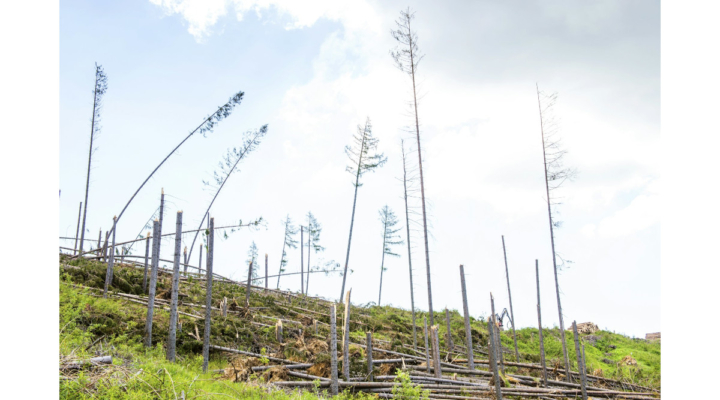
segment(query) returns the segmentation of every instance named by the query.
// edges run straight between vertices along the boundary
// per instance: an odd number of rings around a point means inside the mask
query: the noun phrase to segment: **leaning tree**
[[[368,116],[364,128],[358,125],[356,134],[353,135],[353,140],[352,145],[345,147],[345,152],[350,160],[351,164],[346,167],[346,171],[350,173],[355,177],[354,186],[354,197],[346,258],[343,274],[343,280],[339,302],[342,301],[347,276],[351,242],[358,188],[361,186],[360,179],[365,173],[373,171],[384,164],[387,160],[383,153],[378,153],[377,148],[379,140],[372,135],[372,126]]]
[[[91,122],[91,130],[86,183],[85,198],[82,219],[82,230],[80,235],[79,254],[83,253],[84,238],[86,227],[86,218],[91,166],[92,159],[94,154],[97,149],[94,146],[94,142],[100,131],[100,122],[103,97],[107,89],[107,78],[101,65],[95,64],[96,71],[95,78],[95,84],[93,92],[93,112]]]
[[[549,93],[541,92],[536,84],[539,111],[545,176],[546,198],[549,222],[551,247],[558,309],[561,340],[566,371],[570,371],[569,361],[565,337],[565,333],[558,278],[558,271],[570,260],[565,260],[556,252],[554,229],[560,227],[562,223],[558,218],[558,207],[562,204],[557,193],[558,189],[567,181],[572,179],[576,174],[576,169],[565,167],[564,158],[568,151],[563,149],[558,133],[558,125],[554,113],[554,108],[557,98],[557,93]],[[567,380],[570,381],[570,374],[567,372]],[[556,262],[559,258],[560,263]]]

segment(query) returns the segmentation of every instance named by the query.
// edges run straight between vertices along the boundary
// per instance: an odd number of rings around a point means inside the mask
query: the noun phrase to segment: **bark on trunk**
[[[155,220],[153,223],[153,232],[152,237],[153,241],[152,252],[152,259],[150,283],[148,291],[148,307],[146,321],[146,333],[145,344],[148,348],[152,346],[152,332],[154,305],[159,261],[160,235],[161,231],[160,230],[159,221]]]
[[[343,375],[346,381],[350,379],[350,370],[349,345],[350,323],[350,307],[351,289],[349,289],[346,294],[344,307],[345,306],[343,329]]]
[[[254,262],[250,261],[248,271],[248,276],[246,286],[246,300],[245,298],[246,307],[249,307],[249,302],[251,287],[252,275],[253,267],[253,263]]]
[[[79,235],[79,230],[81,221],[81,217],[82,207],[83,202],[80,202],[79,209],[78,217],[78,221],[76,229],[75,241],[73,251],[73,255],[80,254],[76,252],[78,243]]]
[[[367,363],[367,367],[368,381],[371,382],[373,381],[373,369],[372,346],[372,332],[366,332],[366,345]]]
[[[430,365],[430,360],[428,334],[427,322],[427,318],[425,316],[424,319],[424,338],[425,342],[426,364],[426,372],[429,373],[431,372]]]
[[[107,298],[107,294],[108,288],[112,283],[113,277],[114,259],[115,235],[115,230],[113,229],[112,242],[112,247],[110,251],[110,255],[109,260],[107,266],[106,276],[103,295],[104,298]],[[114,227],[117,221],[117,217],[113,217],[113,227]]]
[[[181,231],[182,233],[182,211],[178,211],[176,218],[176,232],[175,239],[174,260],[172,282],[171,296],[170,313],[169,328],[167,348],[167,360],[171,362],[175,362],[176,350],[176,333],[178,317],[178,297],[180,266],[180,253],[182,242]],[[186,252],[184,256],[188,256]]]
[[[464,269],[463,265],[460,265],[460,269],[461,285],[463,301],[464,318],[466,339],[467,352],[468,366],[469,369],[474,369],[473,350],[472,339],[470,323],[469,316],[469,312],[467,300],[467,295],[465,281]]]
[[[213,266],[214,240],[214,218],[210,218],[209,225],[207,260],[206,271],[206,305],[205,322],[203,342],[203,373],[207,372],[209,359],[209,343],[211,323],[212,290],[212,284],[213,276],[212,272]]]
[[[336,320],[336,306],[334,303],[330,305],[330,327],[331,332],[330,334],[331,338],[330,343],[331,365],[331,394],[335,397],[338,393],[338,379],[337,356],[337,343]]]
[[[580,347],[576,322],[573,320],[572,327],[574,336],[574,340],[577,362],[581,380],[582,400],[588,400],[587,389],[587,384],[586,380],[585,373],[583,366],[582,356]],[[572,374],[568,373],[567,375],[569,376]]]
[[[433,356],[433,365],[434,373],[436,378],[442,378],[442,374],[440,357],[439,340],[439,327],[436,325],[431,327],[432,348]]]
[[[150,235],[149,233],[147,234],[146,243],[145,255],[144,264],[144,270],[143,285],[142,287],[143,293],[147,293],[147,285],[148,263],[148,259],[150,243]]]

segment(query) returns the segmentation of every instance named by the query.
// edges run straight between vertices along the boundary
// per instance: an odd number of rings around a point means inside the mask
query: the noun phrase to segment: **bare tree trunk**
[[[110,236],[110,231],[107,231],[105,236],[105,240],[103,248],[103,262],[107,262],[108,258],[108,244]]]
[[[442,378],[442,374],[440,358],[439,341],[439,330],[437,325],[431,327],[432,350],[433,354],[433,365],[434,373],[436,378]]]
[[[185,247],[183,252],[184,268],[183,275],[187,276],[188,260],[187,247]],[[176,239],[177,241],[177,237],[181,236],[181,232],[177,232],[179,233],[176,233]]]
[[[210,218],[209,227],[207,259],[206,274],[206,305],[205,322],[203,342],[203,372],[206,373],[208,368],[209,358],[209,346],[211,314],[212,298],[212,281],[213,277],[212,273],[213,265],[214,241],[214,218]]]
[[[498,370],[495,347],[495,329],[492,327],[496,324],[494,311],[488,321],[488,331],[490,335],[488,342],[489,346],[488,352],[489,356],[490,369],[493,373],[493,377],[495,382],[495,395],[497,400],[502,400],[502,393],[501,388],[502,386]],[[492,303],[492,295],[491,293],[491,305]]]
[[[303,244],[304,239],[303,238],[304,229],[301,225],[301,237],[300,241],[301,255],[301,294],[305,293],[304,292],[304,269],[303,265],[304,257],[304,242]]]
[[[350,304],[351,290],[353,289],[349,289],[346,294],[345,301],[345,308],[343,330],[343,375],[345,380],[349,382],[350,376],[350,364],[349,345],[350,323],[350,310],[351,302]]]
[[[101,254],[100,251],[102,244],[102,231],[100,228],[99,232],[97,249],[96,255],[98,256]],[[78,252],[78,255],[82,255],[82,253]]]
[[[449,353],[453,352],[454,348],[451,331],[450,318],[450,316],[449,311],[446,306],[445,311],[446,317],[447,335],[447,339],[448,353]]]
[[[336,320],[336,304],[332,303],[330,306],[330,338],[331,336],[330,344],[331,366],[331,395],[337,396],[338,392],[338,379],[337,356],[337,343]]]
[[[430,374],[430,359],[428,335],[427,320],[426,316],[425,318],[424,316],[424,338],[425,342],[426,362],[426,372]]]
[[[575,321],[573,321],[572,326],[574,337],[574,341],[576,353],[578,368],[580,374],[582,395],[583,400],[588,400],[587,390],[586,386],[587,386],[585,374],[579,342],[578,335],[577,326]],[[570,370],[567,370],[567,375],[569,376],[571,375]]]
[[[372,351],[373,347],[372,342],[372,332],[366,332],[366,345],[367,361],[368,381],[373,383],[373,364]]]
[[[552,216],[551,207],[551,201],[549,189],[549,181],[545,148],[545,138],[543,126],[542,109],[540,103],[539,89],[536,85],[540,115],[541,133],[543,148],[543,154],[545,177],[547,202],[549,222],[552,255],[555,281],[558,309],[560,332],[566,371],[570,371],[570,368],[565,336],[565,332],[562,311],[557,271],[556,254],[554,243],[554,237]],[[569,372],[566,377],[567,382],[572,382]]]
[[[411,245],[411,241],[409,225],[409,214],[407,198],[408,198],[407,191],[407,175],[405,161],[405,155],[403,142],[401,141],[403,164],[403,175],[404,197],[406,216],[406,227],[408,250],[409,277],[411,301],[412,320],[413,330],[413,349],[417,352],[416,321],[414,302],[414,292],[413,281],[412,266]]]
[[[384,266],[385,246],[386,240],[386,236],[387,228],[386,226],[384,230],[385,232],[383,236],[383,251],[381,265],[381,271],[379,288],[378,305],[379,307],[381,304],[382,282]]]
[[[502,373],[505,374],[502,350],[502,346],[500,338],[500,334],[498,326],[496,320],[496,314],[494,306],[494,299],[491,292],[490,296],[491,300],[491,311],[493,318],[493,325],[495,344],[494,343],[496,354],[496,360],[499,364]]]
[[[266,252],[265,257],[265,292],[269,291],[268,290],[268,255]]]
[[[254,262],[250,261],[248,271],[248,275],[246,287],[246,300],[245,298],[246,307],[249,307],[249,302],[251,287],[252,275],[253,267],[253,263]]]
[[[146,347],[152,347],[152,331],[155,295],[159,262],[160,238],[161,233],[158,219],[153,222],[153,232],[152,237],[153,241],[152,252],[152,259],[150,283],[148,291],[148,308],[146,320],[146,338],[145,343]]]
[[[76,253],[79,236],[79,230],[81,221],[81,217],[82,207],[83,202],[80,202],[79,208],[78,219],[77,227],[76,229],[75,242],[73,250],[73,255],[78,254],[80,253]]]
[[[98,68],[96,63],[96,74],[93,105],[93,116],[91,124],[91,131],[89,151],[86,183],[85,200],[84,202],[85,206],[82,219],[82,227],[80,241],[79,254],[83,254],[83,246],[85,229],[88,198],[91,164],[93,149],[93,141],[95,134],[95,123],[96,111],[98,103],[98,94],[97,90],[98,78]]]
[[[536,258],[536,270],[537,292],[537,308],[538,318],[539,338],[539,342],[541,362],[542,367],[543,371],[543,381],[544,387],[547,387],[547,370],[546,366],[544,346],[543,335],[543,331],[541,317],[540,287],[539,280],[539,276],[538,261]]]
[[[465,280],[464,269],[463,265],[460,265],[460,269],[461,285],[463,301],[464,318],[465,326],[466,342],[467,350],[468,368],[474,371],[474,360],[471,330],[469,316],[469,312],[467,300],[467,296]]]
[[[307,270],[308,272],[306,277],[305,292],[307,294],[309,294],[309,282],[311,266],[310,262],[311,256],[311,245],[312,235],[310,231],[310,228],[308,228],[308,249],[307,266],[308,266]]]
[[[361,146],[360,152],[359,152],[355,186],[353,206],[351,218],[351,222],[349,235],[348,246],[346,254],[346,258],[344,270],[343,275],[343,281],[342,285],[341,290],[340,300],[342,300],[342,296],[344,292],[346,281],[349,259],[351,241],[354,222],[354,216],[356,207],[357,193],[358,188],[362,162],[362,156],[364,151],[365,145],[365,140],[367,133],[367,121],[363,135],[363,140]]]
[[[144,271],[143,284],[143,288],[142,286],[143,293],[146,293],[147,285],[148,263],[148,259],[150,243],[150,235],[148,232],[146,240],[146,246],[144,264]]]
[[[115,235],[115,230],[113,230],[112,241],[112,247],[110,251],[110,255],[109,260],[107,265],[107,269],[105,282],[103,296],[105,298],[107,298],[107,294],[108,288],[112,283],[113,277],[114,257]],[[117,219],[115,216],[113,219],[113,225],[117,224],[116,223]]]
[[[175,362],[176,344],[176,333],[178,317],[178,296],[180,268],[180,251],[182,243],[182,211],[178,211],[176,218],[176,228],[173,271],[171,295],[170,314],[168,339],[167,348],[167,360],[171,362]],[[185,252],[185,257],[188,255]]]
[[[504,235],[501,236],[503,245],[503,251],[505,264],[507,284],[508,288],[509,303],[510,307],[510,314],[512,325],[514,346],[515,348],[516,362],[520,362],[520,358],[517,343],[515,327],[515,320],[513,310],[510,285],[509,274],[505,245],[504,239]]]

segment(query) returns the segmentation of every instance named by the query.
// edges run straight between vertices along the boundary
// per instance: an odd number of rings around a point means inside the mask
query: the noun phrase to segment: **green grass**
[[[96,288],[103,288],[106,265],[96,261],[61,258],[61,264],[72,265],[77,268],[60,268],[60,359],[85,359],[93,357],[98,345],[86,352],[86,347],[102,336],[103,354],[112,354],[116,365],[82,372],[60,381],[60,398],[76,399],[95,398],[146,398],[175,399],[184,390],[187,399],[199,399],[208,397],[290,399],[316,399],[318,394],[306,391],[302,393],[276,390],[269,394],[257,377],[251,375],[249,381],[234,383],[218,375],[201,374],[202,343],[187,334],[197,326],[201,332],[205,320],[179,315],[183,327],[177,338],[177,363],[166,362],[163,346],[168,334],[169,313],[158,309],[154,315],[152,349],[142,345],[147,306],[111,297],[107,299],[97,297],[102,292],[76,288],[73,284]],[[660,388],[660,343],[634,339],[605,331],[598,331],[594,335],[601,338],[595,344],[585,343],[588,369],[606,377],[656,388]],[[290,358],[296,361],[320,363],[329,361],[328,354],[313,350],[305,344],[328,337],[328,326],[320,325],[319,337],[314,336],[311,325],[305,325],[304,343],[285,333],[286,344],[282,347],[276,342],[274,328],[249,324],[247,318],[232,314],[227,318],[213,317],[211,344],[257,352],[264,348],[268,354]],[[365,343],[365,332],[372,331],[375,339],[388,341],[391,350],[412,354],[403,344],[412,347],[412,316],[410,311],[387,306],[353,307],[350,330],[352,342]],[[251,307],[265,307],[254,313],[253,321],[273,326],[275,321],[261,318],[257,314],[286,318],[298,321],[307,316],[329,324],[329,316],[294,314],[286,310],[287,299],[252,291],[250,298]],[[116,265],[112,291],[141,295],[142,270]],[[517,331],[521,362],[539,362],[538,330],[525,328]],[[544,329],[546,358],[549,368],[562,365],[562,348],[558,329]],[[213,287],[213,306],[224,297],[244,301],[246,288],[235,285],[215,283]],[[185,303],[204,304],[205,291],[198,282],[189,281],[181,286]],[[488,331],[485,321],[471,318],[472,343],[487,350]],[[454,343],[465,345],[464,318],[456,311],[451,311],[451,332]],[[366,372],[364,350],[351,345],[351,372]],[[209,370],[225,368],[232,357],[221,352],[211,352]],[[446,328],[444,311],[435,314],[440,333],[441,348],[446,349]],[[424,347],[422,321],[429,313],[416,312],[418,346]],[[574,344],[571,331],[566,336],[572,367],[576,369]],[[326,313],[328,308],[311,302],[300,304],[296,298],[292,304]],[[501,336],[503,346],[513,350],[512,330],[505,330]],[[167,290],[171,282],[166,275],[158,279],[157,293]],[[622,358],[630,354],[637,362],[636,366],[618,365]],[[508,372],[539,376],[539,370],[519,370],[513,367]],[[200,315],[203,311],[183,305],[179,310]],[[514,355],[505,354],[506,361],[514,361]],[[342,306],[338,311],[338,322],[342,321]],[[285,324],[285,329],[297,328],[296,324]],[[611,360],[613,364],[604,364],[603,359]]]

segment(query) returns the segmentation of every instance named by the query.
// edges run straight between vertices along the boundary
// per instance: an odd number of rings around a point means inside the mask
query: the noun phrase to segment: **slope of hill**
[[[159,271],[152,334],[152,348],[143,346],[148,297],[142,291],[143,269],[129,264],[116,264],[108,299],[101,298],[107,264],[86,259],[73,260],[61,254],[60,259],[60,398],[160,398],[165,399],[221,397],[240,398],[317,398],[328,385],[320,379],[329,377],[329,301],[280,291],[252,288],[248,307],[244,307],[245,287],[231,281],[219,279],[213,283],[213,310],[226,298],[229,306],[224,318],[220,309],[213,311],[210,341],[211,345],[263,355],[250,357],[216,349],[211,350],[209,372],[202,374],[202,336],[204,321],[205,280],[193,274],[181,278],[176,363],[166,362],[164,349],[168,334],[170,273]],[[373,332],[373,359],[404,359],[375,365],[373,371],[376,381],[390,381],[404,366],[406,384],[397,386],[412,392],[408,379],[419,382],[427,381],[422,320],[428,313],[418,312],[417,351],[413,350],[411,311],[390,307],[352,307],[350,329],[350,375],[356,380],[367,379],[366,332]],[[588,381],[595,387],[610,389],[606,395],[626,389],[647,394],[627,398],[657,398],[660,387],[660,343],[628,338],[603,330],[591,335],[581,335],[585,344]],[[525,328],[516,331],[521,360],[515,360],[511,330],[503,332],[501,338],[505,354],[504,397],[539,398],[537,393],[517,394],[526,387],[540,386],[538,329]],[[477,388],[457,390],[436,388],[429,398],[472,398],[491,395],[487,386],[487,360],[488,330],[485,322],[471,318],[471,328],[477,371]],[[449,355],[444,313],[438,313],[441,356],[445,360],[463,369],[465,331],[462,314],[452,310],[450,329],[455,351]],[[562,351],[558,329],[543,329],[549,379],[563,380]],[[376,393],[365,393],[357,388],[355,394],[347,393],[340,398],[392,397],[388,388],[368,388]],[[260,371],[261,367],[277,364],[276,359],[309,364],[305,369],[269,368]],[[112,365],[82,366],[77,362],[99,356],[113,356]],[[561,396],[574,397],[577,390],[565,382]],[[341,341],[342,307],[339,303],[337,317],[339,345]],[[296,380],[307,382],[302,392],[291,390]],[[279,319],[283,327],[283,342],[279,342],[276,332]],[[460,370],[442,378],[462,380]],[[567,335],[569,349],[574,350],[572,335]],[[577,363],[571,360],[571,368],[577,372]],[[404,398],[397,392],[395,398]]]

